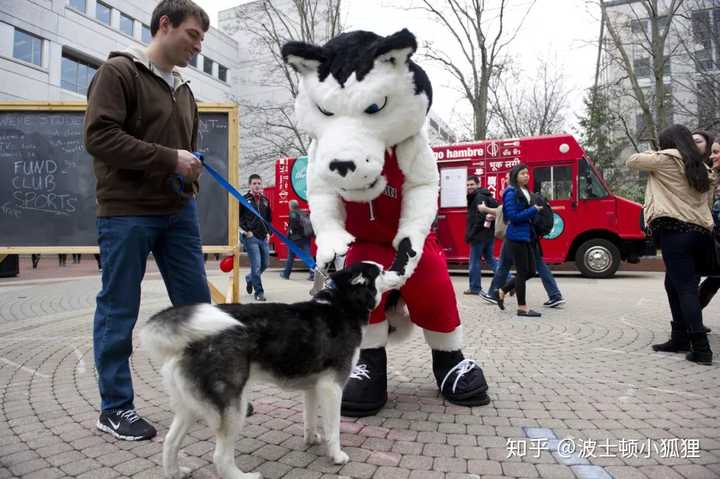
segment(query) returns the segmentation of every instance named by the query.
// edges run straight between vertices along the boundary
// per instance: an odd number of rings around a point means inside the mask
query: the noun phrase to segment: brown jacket
[[[180,210],[196,188],[186,181],[182,193],[177,193],[178,181],[175,173],[178,148],[195,152],[199,117],[196,103],[189,86],[177,72],[173,72],[175,88],[171,89],[164,79],[157,74],[142,50],[133,49],[123,52],[113,52],[96,73],[88,89],[88,104],[85,120],[85,147],[93,159],[96,180],[97,216],[152,215],[172,214]]]
[[[713,221],[710,207],[713,199],[713,188],[702,194],[690,186],[685,175],[685,167],[678,150],[670,149],[656,152],[652,151],[632,155],[626,162],[627,166],[633,169],[649,173],[645,192],[644,213],[645,221],[649,224],[655,219],[661,217],[668,217],[700,226],[709,230],[713,229]]]

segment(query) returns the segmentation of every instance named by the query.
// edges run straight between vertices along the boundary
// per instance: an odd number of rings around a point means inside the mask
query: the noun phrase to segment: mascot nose
[[[352,161],[348,161],[334,160],[330,162],[329,167],[330,171],[337,171],[340,176],[345,177],[349,171],[356,171],[356,164]]]

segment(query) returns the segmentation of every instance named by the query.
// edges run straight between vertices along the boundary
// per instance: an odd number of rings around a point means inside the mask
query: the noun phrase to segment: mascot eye
[[[375,114],[379,112],[384,109],[387,104],[387,97],[385,97],[382,106],[378,106],[378,105],[374,103],[367,107],[364,111],[365,113],[370,114]]]
[[[334,115],[335,114],[331,112],[323,109],[323,108],[318,105],[317,106],[318,110],[324,115],[329,117]]]

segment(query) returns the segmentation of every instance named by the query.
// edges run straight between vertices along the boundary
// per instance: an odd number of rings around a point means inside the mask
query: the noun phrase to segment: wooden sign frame
[[[239,300],[239,205],[236,199],[228,193],[228,237],[226,245],[211,245],[202,247],[203,253],[230,253],[234,255],[234,264],[230,286],[226,294],[221,293],[213,284],[209,283],[213,301],[220,303]],[[238,106],[233,103],[198,103],[199,113],[228,113],[228,181],[234,186],[238,187],[239,143],[239,114]],[[88,103],[84,101],[64,102],[30,101],[0,101],[0,112],[14,111],[19,112],[27,111],[34,112],[85,112]],[[99,246],[3,246],[0,242],[0,261],[8,254],[67,254],[78,253],[95,254],[99,253]]]

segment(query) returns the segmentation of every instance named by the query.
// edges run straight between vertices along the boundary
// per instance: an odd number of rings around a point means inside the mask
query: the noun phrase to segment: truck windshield
[[[579,195],[580,199],[595,199],[607,197],[609,194],[602,181],[598,177],[594,169],[590,165],[587,160],[584,158],[579,161]]]

